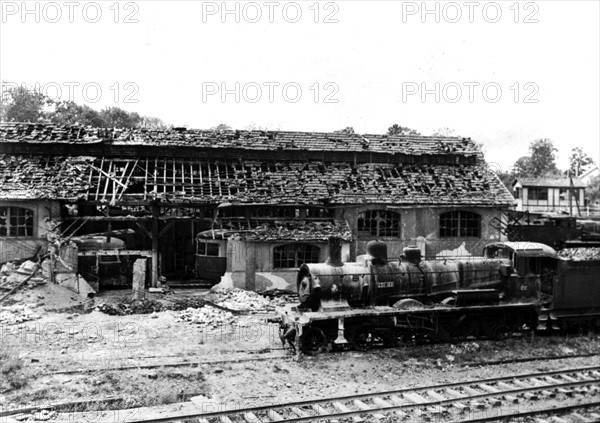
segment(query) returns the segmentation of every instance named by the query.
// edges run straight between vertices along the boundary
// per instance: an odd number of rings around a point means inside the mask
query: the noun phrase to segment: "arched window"
[[[385,210],[373,210],[359,214],[357,230],[359,235],[374,237],[400,237],[400,215],[394,212]]]
[[[440,237],[481,237],[481,217],[479,214],[467,211],[458,210],[444,213],[440,215],[439,228],[440,226]]]
[[[29,209],[18,207],[0,207],[0,236],[33,236],[34,221],[33,218],[33,211]]]
[[[304,263],[319,263],[319,258],[320,248],[314,245],[297,243],[295,244],[291,244],[275,247],[273,251],[274,264],[274,268],[296,268],[300,266]]]

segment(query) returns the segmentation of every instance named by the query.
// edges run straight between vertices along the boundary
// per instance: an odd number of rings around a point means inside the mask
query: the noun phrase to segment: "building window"
[[[466,211],[451,211],[440,215],[440,237],[481,237],[481,216],[478,214]]]
[[[546,188],[529,188],[528,191],[528,200],[544,200],[544,201],[548,200],[548,189]]]
[[[33,216],[33,211],[29,209],[18,207],[0,207],[0,236],[33,236],[34,221]]]
[[[319,258],[320,248],[316,246],[307,244],[289,244],[274,248],[274,268],[296,268],[300,266],[304,263],[319,263]]]
[[[521,199],[521,194],[522,196],[521,189],[522,188],[515,188],[514,193],[514,198],[517,199]]]
[[[566,200],[567,199],[567,195],[568,191],[566,188],[560,188],[559,191],[559,200],[562,201]]]
[[[359,235],[362,235],[378,237],[400,237],[400,214],[391,211],[377,210],[361,213],[358,218],[358,231]]]
[[[211,243],[200,241],[198,241],[197,246],[197,255],[204,256],[211,256],[218,257],[219,255],[219,244],[217,243]]]

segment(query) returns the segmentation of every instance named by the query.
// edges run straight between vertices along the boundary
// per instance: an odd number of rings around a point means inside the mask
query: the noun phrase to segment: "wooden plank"
[[[304,418],[309,417],[312,416],[303,410],[297,407],[293,407],[292,406],[291,411],[299,417]]]
[[[111,180],[110,174],[101,170],[101,172],[105,174],[106,178],[106,182],[104,188],[103,194],[102,196],[102,200],[105,201],[109,184]],[[113,162],[112,158],[109,162],[109,172],[112,170]]]
[[[162,229],[158,235],[159,240],[168,230],[170,230],[173,226],[173,221],[169,221],[166,226]]]
[[[191,161],[189,164],[190,171],[190,175],[191,191],[192,196],[196,195],[195,194],[194,180],[193,167],[193,166]]]
[[[270,410],[267,412],[268,418],[272,421],[284,421],[284,418],[278,413],[274,410]]]
[[[144,194],[143,196],[144,200],[147,200],[147,196],[148,194],[147,190],[148,184],[148,172],[149,160],[146,158],[145,162],[146,166],[145,165],[144,184]]]
[[[154,198],[156,198],[156,196],[158,193],[157,181],[158,175],[158,160],[156,157],[155,161],[155,165],[153,173],[154,179],[153,199]]]
[[[152,239],[152,234],[144,227],[146,226],[141,225],[137,220],[135,223],[142,232],[150,239]]]
[[[175,195],[176,189],[176,164],[174,159],[173,158],[172,165],[172,191]]]
[[[90,170],[88,181],[89,188],[90,187],[92,187],[92,179],[94,171],[94,168],[88,166]],[[88,188],[86,195],[86,200],[90,201],[90,191]]]
[[[343,404],[344,403],[338,402],[333,402],[332,404],[335,409],[339,412],[342,413],[346,413],[354,411],[352,410]],[[359,423],[365,421],[359,416],[353,416],[352,418],[354,422],[355,422]]]
[[[322,406],[323,405],[318,404],[312,404],[311,406],[315,412],[319,415],[326,415],[330,413]]]
[[[99,193],[101,182],[101,174],[98,169],[94,166],[91,166],[92,168],[97,170],[98,172],[98,176],[97,187],[96,191],[95,200],[98,201],[99,199]],[[100,168],[102,168],[104,164],[104,157],[102,157]]]
[[[409,393],[404,393],[403,396],[409,401],[415,404],[424,404],[429,403],[429,401],[419,394],[408,392]]]
[[[355,406],[361,410],[366,411],[372,412],[374,409],[363,402],[359,400],[354,400],[353,402]],[[384,419],[386,416],[384,414],[378,413],[372,413],[372,416],[376,419]]]
[[[244,420],[249,423],[260,423],[263,421],[260,419],[253,413],[247,412],[249,413],[244,413],[243,416]]]
[[[219,195],[223,196],[222,191],[222,185],[220,176],[220,172],[219,167],[217,163],[215,163],[217,179]]]
[[[163,183],[164,181],[163,188],[163,194],[166,194],[166,190],[167,174],[167,163],[166,165],[167,160],[163,160],[165,161],[162,161],[163,167]]]

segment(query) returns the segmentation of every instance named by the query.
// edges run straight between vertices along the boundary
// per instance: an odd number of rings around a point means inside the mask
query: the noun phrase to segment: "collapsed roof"
[[[42,199],[83,200],[114,204],[126,201],[148,202],[156,200],[200,204],[263,204],[336,205],[357,204],[514,206],[514,198],[485,162],[477,145],[471,139],[415,136],[395,136],[296,132],[171,130],[163,131],[97,129],[72,126],[60,127],[52,125],[0,123],[0,154],[0,199]]]

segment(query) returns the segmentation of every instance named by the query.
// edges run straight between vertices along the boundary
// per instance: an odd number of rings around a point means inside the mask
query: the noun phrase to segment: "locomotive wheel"
[[[310,355],[316,355],[325,351],[328,341],[326,336],[322,330],[316,327],[307,327],[300,338],[300,348],[305,354]]]
[[[467,338],[471,333],[471,326],[467,321],[467,317],[463,315],[459,318],[455,320],[451,320],[441,321],[439,324],[438,333],[438,337],[444,342],[458,342],[463,340]]]
[[[374,336],[369,325],[359,325],[352,331],[351,342],[357,350],[361,351],[365,351],[369,350],[372,346],[374,341]]]
[[[499,340],[508,338],[512,332],[513,326],[514,326],[510,321],[505,315],[497,315],[495,316],[490,316],[484,319],[482,323],[482,330],[485,335],[490,339],[495,340]]]

